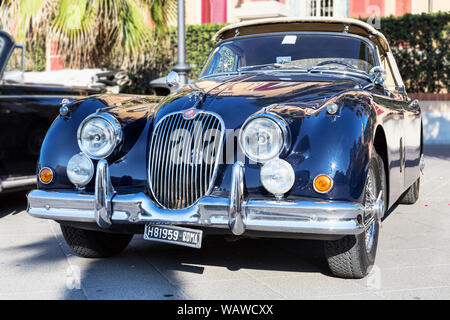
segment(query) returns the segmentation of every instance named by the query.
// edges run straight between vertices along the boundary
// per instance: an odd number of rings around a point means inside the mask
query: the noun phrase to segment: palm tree
[[[163,37],[165,28],[170,21],[174,21],[176,14],[176,0],[2,0],[0,6],[0,12],[3,26],[8,21],[9,27],[15,29],[16,42],[23,42],[32,38],[32,43],[37,42],[44,37],[48,40],[57,41],[59,50],[69,67],[77,68],[84,67],[96,67],[100,64],[107,64],[113,60],[120,61],[122,65],[128,66],[136,63],[136,59],[154,38]],[[149,29],[149,24],[155,27]]]

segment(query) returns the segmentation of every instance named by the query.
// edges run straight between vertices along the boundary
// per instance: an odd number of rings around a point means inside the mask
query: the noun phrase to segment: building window
[[[333,16],[333,0],[321,0],[321,16]]]
[[[330,17],[334,16],[333,7],[333,0],[309,0],[309,4],[308,8],[309,10],[308,15],[311,16],[317,16]]]
[[[316,15],[317,5],[317,1],[315,0],[311,0],[310,3],[310,7],[309,16],[314,16]]]

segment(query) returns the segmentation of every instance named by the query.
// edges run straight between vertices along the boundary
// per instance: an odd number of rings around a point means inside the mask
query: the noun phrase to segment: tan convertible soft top
[[[337,32],[346,32],[370,38],[374,40],[376,39],[386,52],[390,49],[387,41],[383,34],[378,31],[372,26],[359,20],[348,18],[316,17],[306,17],[302,18],[294,17],[283,17],[281,18],[275,18],[251,20],[228,25],[217,32],[213,37],[213,41],[219,41],[239,35],[239,36],[263,33],[279,32],[308,31]]]

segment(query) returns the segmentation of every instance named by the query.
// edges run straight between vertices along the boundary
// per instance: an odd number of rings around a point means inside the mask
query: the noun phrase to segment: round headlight
[[[81,150],[90,157],[94,159],[101,159],[110,155],[121,140],[122,134],[120,125],[116,119],[109,115],[106,114],[102,115],[96,115],[86,118],[80,125],[78,129],[78,143]]]
[[[94,173],[94,166],[91,159],[84,154],[80,153],[75,155],[69,160],[66,171],[68,177],[71,182],[76,185],[80,187],[84,186],[88,184],[92,178]]]
[[[274,159],[269,161],[262,166],[260,174],[261,182],[266,190],[275,195],[281,195],[289,191],[292,187],[294,183],[295,178],[295,174],[293,169],[291,165],[286,161],[281,159]]]
[[[269,117],[263,116],[259,117],[256,117],[247,121],[244,125],[240,133],[239,141],[243,151],[249,159],[258,162],[265,162],[278,156],[282,152],[285,141],[285,133],[280,126],[281,121],[277,121]],[[284,124],[283,129],[285,129]]]

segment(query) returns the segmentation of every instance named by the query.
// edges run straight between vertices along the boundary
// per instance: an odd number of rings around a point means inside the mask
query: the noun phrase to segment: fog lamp
[[[264,164],[261,169],[260,176],[261,182],[265,189],[269,192],[277,196],[280,196],[289,191],[292,187],[294,183],[295,175],[294,171],[292,167],[287,161],[280,159],[273,159]]]
[[[317,175],[313,182],[313,186],[315,191],[319,193],[326,193],[330,191],[332,189],[333,185],[333,181],[329,176],[324,174]]]
[[[83,153],[80,153],[75,155],[69,160],[66,171],[68,177],[71,182],[79,187],[82,187],[88,184],[92,178],[94,173],[94,166],[91,159]]]
[[[53,171],[52,169],[45,167],[46,168],[42,168],[39,173],[39,180],[44,184],[48,184],[52,181],[54,176]]]

